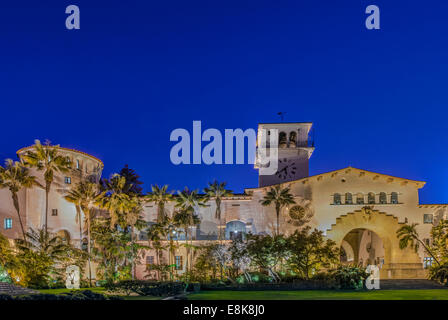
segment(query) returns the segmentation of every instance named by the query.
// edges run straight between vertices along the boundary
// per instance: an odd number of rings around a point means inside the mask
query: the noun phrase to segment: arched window
[[[375,194],[371,192],[369,193],[368,194],[368,204],[375,204]]]
[[[362,193],[358,193],[356,197],[356,203],[359,204],[364,204],[364,195]]]
[[[379,195],[379,203],[382,204],[386,204],[387,202],[387,197],[385,192],[381,192]]]
[[[345,204],[353,204],[353,200],[352,195],[351,193],[346,193],[345,196]]]
[[[226,224],[225,238],[228,240],[242,240],[245,238],[246,230],[246,225],[244,222],[240,221],[232,221]]]
[[[291,131],[289,137],[289,141],[290,147],[296,147],[297,145],[297,133],[295,131]]]
[[[398,204],[398,194],[396,192],[392,192],[391,195],[391,203],[394,204]]]
[[[342,204],[341,203],[341,195],[339,193],[335,193],[333,197],[335,198],[333,200],[333,204],[338,205]]]
[[[70,233],[66,230],[61,230],[57,232],[57,236],[59,236],[62,241],[68,243],[70,243],[71,238]]]
[[[287,136],[285,132],[280,132],[279,135],[279,142],[278,142],[280,147],[286,147],[287,141]]]

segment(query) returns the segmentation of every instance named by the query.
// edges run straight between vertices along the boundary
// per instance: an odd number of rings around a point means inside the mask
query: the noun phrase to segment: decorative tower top
[[[269,146],[269,136],[274,129],[278,134],[278,169],[276,173],[272,175],[259,175],[259,187],[267,186],[300,179],[309,176],[309,160],[314,150],[314,140],[312,134],[312,123],[308,122],[301,122],[297,123],[260,123],[258,126],[258,135],[262,137],[256,141],[261,141],[263,145],[257,145],[257,148],[266,148],[268,153],[271,146]],[[258,168],[259,159],[257,159],[255,167]],[[263,136],[266,133],[267,137]]]

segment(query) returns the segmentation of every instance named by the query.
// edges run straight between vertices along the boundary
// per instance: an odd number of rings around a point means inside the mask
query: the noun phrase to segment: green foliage
[[[436,256],[440,259],[442,264],[448,263],[448,220],[442,220],[436,225],[432,227],[431,233],[432,241],[432,245],[431,249],[435,256]]]
[[[441,265],[434,265],[430,268],[429,273],[429,279],[437,281],[442,284],[444,284],[448,286],[448,263],[445,263]]]
[[[128,295],[135,293],[141,296],[170,296],[182,293],[185,288],[185,284],[181,282],[161,282],[147,281],[133,280],[131,281],[119,281],[121,282],[106,285],[106,289],[112,292],[121,293]]]
[[[296,230],[292,235],[287,238],[287,243],[286,245],[288,253],[287,263],[289,266],[291,271],[306,279],[310,279],[313,275],[317,273],[323,268],[328,268],[339,262],[339,252],[334,241],[327,239],[325,239],[322,232],[315,229],[311,233],[309,226],[300,231]]]
[[[73,292],[64,293],[59,295],[51,294],[37,294],[23,295],[14,297],[7,295],[0,295],[0,301],[9,301],[13,300],[22,301],[74,301],[93,300],[97,301],[102,300],[121,300],[122,298],[114,296],[106,296],[102,294],[93,292],[89,290],[84,290],[80,291],[76,290],[71,291]]]
[[[364,269],[356,266],[338,266],[337,268],[330,271],[329,274],[329,278],[334,282],[335,288],[340,289],[351,289],[358,290],[363,289],[365,280],[369,275]]]
[[[36,288],[47,288],[65,276],[65,267],[71,264],[76,264],[82,268],[85,261],[85,253],[78,249],[71,246],[68,242],[64,241],[58,236],[43,229],[35,230],[31,229],[26,235],[26,241],[17,238],[15,241],[17,251],[15,257],[20,263],[16,264],[12,269],[15,278],[19,278],[19,283],[25,286]]]
[[[279,217],[282,209],[286,206],[292,204],[296,204],[293,196],[290,192],[290,188],[283,188],[279,185],[275,186],[276,187],[271,187],[264,197],[260,202],[262,206],[268,206],[274,204],[276,212],[277,223],[276,230],[276,234],[280,236]]]

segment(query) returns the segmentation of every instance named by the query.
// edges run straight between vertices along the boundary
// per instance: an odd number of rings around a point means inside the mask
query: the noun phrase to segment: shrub
[[[437,281],[442,284],[448,286],[448,263],[444,263],[446,264],[432,266],[429,272],[429,279]]]
[[[120,297],[113,296],[109,297],[98,293],[93,292],[89,290],[85,290],[81,291],[74,291],[69,293],[65,293],[60,295],[50,294],[36,294],[22,295],[13,297],[8,295],[0,295],[0,301],[5,300],[33,301],[40,301],[44,300],[49,301],[70,301],[93,300],[120,300]]]
[[[127,296],[131,293],[135,293],[142,296],[170,296],[179,294],[183,292],[185,288],[185,284],[182,282],[158,282],[150,281],[130,280],[127,280],[112,284],[108,284],[104,287],[108,290],[114,292],[124,292]]]
[[[333,282],[336,289],[353,289],[358,290],[364,288],[364,281],[369,275],[364,269],[354,266],[339,266],[338,268],[334,269],[329,272],[329,280]]]

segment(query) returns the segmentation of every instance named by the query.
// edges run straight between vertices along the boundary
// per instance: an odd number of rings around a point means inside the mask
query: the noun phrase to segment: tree
[[[297,273],[306,279],[309,279],[313,274],[317,273],[320,268],[328,268],[339,261],[339,251],[336,247],[336,243],[329,239],[325,239],[322,232],[315,229],[310,234],[310,227],[307,227],[300,231],[296,230],[293,234],[288,237],[286,245],[288,253],[288,257],[287,262],[293,272]]]
[[[82,212],[84,213],[87,227],[88,264],[89,282],[89,286],[91,286],[91,223],[101,194],[97,184],[87,181],[81,181],[75,185],[75,187],[68,191],[67,195],[65,197],[66,200],[74,204],[76,208],[77,213],[77,218],[79,222],[81,231],[81,218]],[[80,237],[80,243],[82,243],[82,231]]]
[[[214,199],[215,201],[216,206],[215,217],[218,221],[219,227],[219,233],[218,237],[220,241],[222,238],[222,233],[221,229],[222,225],[221,216],[221,203],[223,198],[226,197],[230,196],[234,193],[230,190],[225,189],[226,183],[227,182],[219,183],[216,179],[213,183],[209,183],[207,188],[203,189],[208,199]]]
[[[249,256],[253,264],[262,269],[267,270],[269,274],[275,282],[280,281],[280,276],[276,273],[275,269],[279,264],[285,254],[285,241],[283,236],[257,235],[248,235],[247,239],[246,249]]]
[[[9,189],[13,202],[19,221],[22,233],[23,239],[26,240],[26,234],[22,219],[20,212],[20,208],[18,196],[18,192],[23,188],[30,188],[34,186],[41,186],[37,181],[35,177],[29,174],[29,169],[24,166],[22,162],[15,162],[11,159],[7,159],[4,167],[0,167],[0,189],[5,188]]]
[[[147,194],[146,198],[151,202],[154,202],[157,206],[157,222],[159,223],[163,223],[163,222],[167,217],[167,215],[165,207],[167,203],[173,199],[173,197],[172,193],[167,191],[169,185],[165,185],[161,187],[157,186],[159,185],[153,185],[155,186],[151,186],[152,192],[148,194]]]
[[[295,204],[293,196],[290,192],[290,188],[283,188],[279,185],[275,186],[276,187],[271,187],[264,197],[260,202],[264,206],[269,206],[273,203],[275,206],[277,223],[276,230],[276,234],[278,235],[280,234],[279,227],[280,222],[279,221],[279,217],[282,209],[286,206],[291,204]]]
[[[43,228],[36,230],[31,228],[26,234],[26,240],[20,239],[15,239],[15,246],[17,249],[17,259],[21,262],[20,266],[21,282],[26,285],[41,287],[47,285],[52,276],[58,274],[58,269],[64,261],[70,258],[70,253],[76,250],[67,241],[63,241],[60,237],[55,234],[48,232]]]
[[[438,224],[434,226],[431,231],[432,244],[431,249],[434,255],[438,257],[441,263],[448,263],[448,220],[440,220]]]
[[[48,202],[51,186],[54,180],[54,175],[59,172],[64,173],[69,171],[71,163],[68,157],[64,156],[59,153],[59,145],[51,146],[48,142],[46,145],[42,145],[39,140],[35,140],[35,143],[33,147],[33,151],[28,151],[22,156],[24,163],[28,166],[37,168],[38,171],[43,171],[44,175],[46,199],[45,206],[45,230],[48,231]]]
[[[186,213],[190,212],[190,226],[199,225],[200,219],[194,219],[195,215],[197,218],[197,211],[199,207],[204,207],[207,200],[203,195],[199,195],[197,190],[189,190],[186,186],[183,191],[178,191],[176,199],[175,207],[182,211],[183,209]],[[190,232],[190,247],[192,246],[193,236],[192,232]],[[192,263],[191,257],[189,258],[190,264]],[[185,240],[188,241],[188,239]],[[190,252],[190,250],[187,251]],[[190,268],[191,271],[191,265]]]
[[[190,227],[198,225],[200,221],[199,217],[195,215],[194,209],[191,207],[187,207],[189,208],[177,210],[174,214],[173,219],[174,224],[184,229],[186,242],[185,246],[187,251],[187,257],[186,261],[187,271],[188,273],[189,267],[189,260],[190,250],[191,245],[188,245],[188,239],[189,231]]]
[[[439,266],[441,264],[430,249],[424,243],[419,237],[419,233],[415,230],[418,223],[413,223],[410,225],[406,224],[401,227],[396,231],[397,237],[399,240],[399,245],[400,249],[404,249],[408,247],[413,248],[417,253],[420,243],[423,247]]]
[[[119,175],[125,178],[126,182],[126,189],[131,193],[141,196],[143,195],[143,189],[142,187],[143,183],[140,179],[140,177],[133,169],[129,168],[127,164],[120,170]]]
[[[133,184],[129,184],[125,177],[115,173],[110,179],[104,179],[102,185],[103,191],[99,197],[97,204],[102,208],[108,211],[110,215],[110,226],[113,230],[117,225],[126,233],[130,234],[131,248],[133,251],[129,258],[131,260],[132,272],[133,279],[135,275],[135,259],[138,254],[137,246],[134,240],[134,227],[141,229],[145,224],[140,215],[143,209],[142,204],[138,195],[132,191]]]
[[[164,223],[157,223],[150,226],[147,231],[149,246],[156,251],[157,277],[160,281],[162,277],[163,270],[167,269],[162,268],[160,259],[162,250],[166,247],[162,244],[162,240],[165,240],[167,236],[167,230]]]

